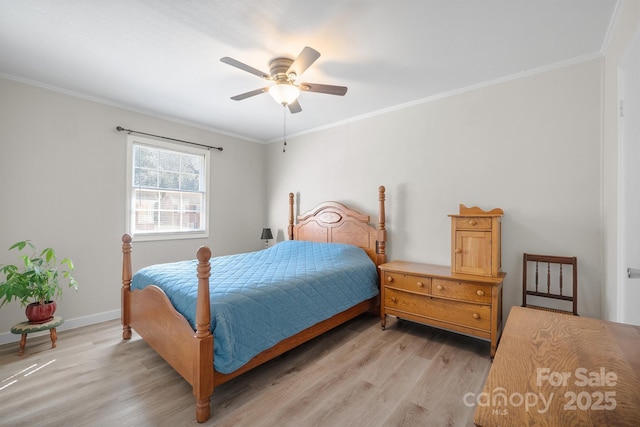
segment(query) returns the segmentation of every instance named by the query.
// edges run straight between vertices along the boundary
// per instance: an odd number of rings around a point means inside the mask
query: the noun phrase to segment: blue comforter
[[[212,258],[210,284],[211,316],[211,330],[214,336],[214,368],[221,373],[231,373],[262,351],[304,329],[377,295],[377,272],[374,264],[363,250],[352,245],[298,241],[284,241],[270,248],[255,252]],[[197,293],[197,260],[149,266],[140,270],[133,276],[131,289],[140,289],[152,284],[162,288],[176,309],[187,319],[195,330],[195,317]]]

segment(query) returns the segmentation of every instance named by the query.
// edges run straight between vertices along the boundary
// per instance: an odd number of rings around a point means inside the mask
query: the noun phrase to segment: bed
[[[205,422],[210,417],[210,399],[215,387],[228,381],[337,326],[366,312],[379,313],[377,266],[386,262],[385,189],[381,185],[378,189],[379,210],[377,227],[370,225],[370,217],[337,202],[325,202],[294,218],[294,195],[289,193],[289,221],[287,229],[288,240],[268,249],[254,253],[212,258],[209,247],[199,247],[196,260],[153,266],[150,275],[140,280],[141,271],[133,275],[131,266],[132,238],[126,233],[122,238],[123,267],[121,287],[123,339],[131,339],[133,329],[192,386],[196,404],[196,421]],[[232,331],[225,344],[218,326],[227,315],[218,313],[224,292],[219,292],[220,282],[224,281],[220,272],[226,268],[231,275],[249,264],[257,264],[262,271],[275,259],[292,261],[291,250],[305,252],[308,248],[324,253],[336,251],[339,258],[362,258],[364,253],[375,270],[373,279],[376,290],[366,296],[365,300],[327,308],[335,312],[326,312],[310,320],[306,316],[300,316],[299,324],[289,327],[284,337],[270,338],[252,354],[235,357],[229,362],[220,351],[226,345],[236,343]],[[185,270],[194,276],[183,279],[190,284],[178,288],[197,288],[186,293],[193,294],[193,302],[181,302],[170,292],[171,298],[164,290],[171,283],[162,283],[162,271],[168,269],[180,270],[179,277],[183,277]],[[313,267],[306,266],[301,277],[289,267],[280,268],[281,276],[301,281],[311,280],[315,283],[331,273],[349,277],[353,274],[341,270],[340,262],[330,260],[326,262],[336,267],[324,273]],[[255,302],[255,286],[238,283],[247,276],[235,275],[233,281],[237,288],[242,288],[239,298]],[[330,294],[322,299],[329,301],[344,301],[342,292],[338,298],[330,298]],[[212,324],[218,338],[215,348],[218,356],[214,357],[214,338]],[[259,263],[253,257],[267,257],[266,261]],[[171,282],[175,276],[171,275],[167,282]],[[269,307],[273,302],[262,303]],[[277,312],[288,308],[278,307]],[[296,302],[297,296],[289,299]],[[331,278],[330,283],[338,281]]]

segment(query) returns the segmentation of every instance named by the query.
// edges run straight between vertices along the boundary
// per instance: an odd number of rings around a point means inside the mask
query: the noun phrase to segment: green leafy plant
[[[58,262],[54,249],[48,247],[39,252],[30,240],[26,240],[13,244],[8,251],[17,250],[20,254],[26,247],[32,250],[31,255],[20,255],[21,263],[4,265],[0,269],[0,273],[4,274],[4,280],[0,282],[0,307],[15,299],[25,306],[33,302],[43,303],[57,299],[62,293],[61,283],[68,281],[68,286],[78,290],[78,282],[70,275],[74,268],[73,262],[69,258],[65,258]]]

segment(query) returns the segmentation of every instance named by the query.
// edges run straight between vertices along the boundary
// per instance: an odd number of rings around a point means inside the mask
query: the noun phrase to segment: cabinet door
[[[484,231],[459,230],[455,232],[454,262],[455,272],[465,274],[486,275],[490,276],[492,273],[491,252],[491,231]]]

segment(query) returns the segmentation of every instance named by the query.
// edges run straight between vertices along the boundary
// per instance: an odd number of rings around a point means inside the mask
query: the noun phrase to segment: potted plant
[[[4,280],[0,282],[0,307],[14,300],[20,301],[21,305],[26,307],[26,314],[30,323],[43,323],[49,321],[54,315],[57,304],[55,300],[62,294],[62,285],[66,280],[69,286],[77,290],[78,284],[71,274],[74,268],[73,262],[68,258],[64,258],[59,263],[54,248],[48,248],[38,251],[30,239],[13,244],[8,251],[16,250],[20,253],[27,247],[32,251],[30,255],[20,255],[21,263],[4,265],[0,269],[0,273],[4,274]]]

